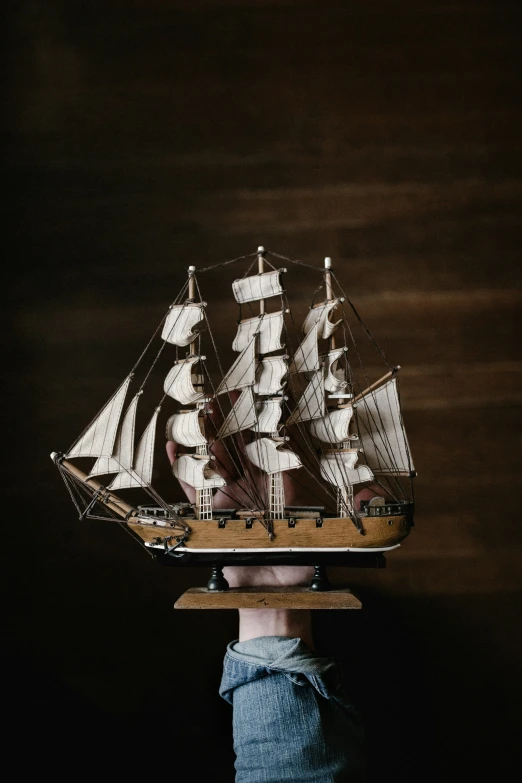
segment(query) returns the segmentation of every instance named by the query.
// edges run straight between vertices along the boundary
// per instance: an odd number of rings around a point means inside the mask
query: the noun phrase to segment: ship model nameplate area
[[[401,410],[398,380],[399,366],[391,366],[350,300],[328,257],[320,267],[259,248],[252,254],[201,269],[190,266],[179,291],[129,374],[66,452],[51,454],[81,518],[120,522],[149,553],[168,566],[210,566],[213,573],[206,588],[192,588],[175,608],[228,608],[253,605],[255,588],[229,590],[221,568],[231,565],[315,565],[310,587],[265,591],[263,605],[326,608],[357,608],[361,603],[347,590],[329,587],[326,566],[384,567],[384,554],[398,547],[413,527],[413,478],[415,474]],[[213,314],[211,278],[216,272],[229,281],[230,303]],[[160,434],[166,444],[158,449]]]

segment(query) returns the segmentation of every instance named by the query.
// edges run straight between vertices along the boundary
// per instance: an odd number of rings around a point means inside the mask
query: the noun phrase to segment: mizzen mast
[[[351,516],[355,514],[353,495],[353,485],[344,481],[343,471],[341,471],[341,481],[337,487],[337,510],[340,517]],[[349,455],[349,467],[354,466],[356,461],[352,455],[358,451],[351,448],[351,437],[349,434],[351,415],[346,424],[346,433],[347,439],[341,443],[342,452],[339,460],[345,464],[346,456],[344,455]],[[326,298],[327,302],[334,300],[331,269],[332,262],[330,257],[326,257],[324,261],[325,271],[325,276]],[[342,412],[343,408],[343,402],[346,402],[343,409],[353,410],[353,394],[344,388],[334,393],[339,399],[337,410]],[[336,337],[334,332],[328,339],[329,347],[328,358],[334,351],[336,354]]]

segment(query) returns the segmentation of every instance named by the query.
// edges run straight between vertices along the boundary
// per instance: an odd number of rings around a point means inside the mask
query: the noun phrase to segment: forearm
[[[244,642],[258,637],[269,636],[277,636],[293,638],[299,638],[307,644],[313,650],[314,646],[312,631],[311,610],[279,609],[239,609],[239,641]]]

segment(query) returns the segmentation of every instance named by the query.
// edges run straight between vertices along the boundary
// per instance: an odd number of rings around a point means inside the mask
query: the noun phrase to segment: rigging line
[[[62,464],[57,463],[58,469],[63,481],[72,500],[74,505],[79,513],[81,519],[81,509],[77,501],[72,488],[74,485],[68,479],[69,475],[61,465]]]
[[[209,453],[212,459],[221,467],[223,472],[233,480],[235,480],[231,472],[226,468],[225,464],[212,449],[212,447],[216,441],[208,444],[209,448]],[[225,447],[234,467],[241,477],[241,472],[238,467],[226,444],[223,440],[221,442]],[[245,505],[245,499],[240,497],[239,493],[236,493],[228,484],[224,486],[229,486],[229,491],[235,495],[235,500],[241,505]],[[254,503],[259,501],[248,491],[248,483],[246,488],[241,487],[248,500]],[[205,414],[216,431],[217,429],[209,414]],[[229,497],[231,497],[221,486],[220,490]]]
[[[201,273],[237,262],[243,260],[253,257],[257,257],[258,253],[257,252],[247,254],[227,261],[218,263],[201,269],[198,269],[198,273]]]
[[[254,258],[252,262],[243,275],[242,280],[244,280],[248,275],[254,266],[257,259],[257,253],[254,253]]]
[[[162,327],[168,315],[168,311],[167,311],[158,325],[150,339],[131,369],[131,371],[125,376],[124,383],[127,377],[133,378],[136,370],[155,338],[158,332]],[[81,433],[73,442],[66,453],[69,453],[73,448],[83,437],[96,420],[104,408],[113,400],[122,384],[118,388],[105,404],[101,407],[90,422]],[[175,302],[181,297],[188,286],[188,281],[175,298]],[[145,382],[144,380],[139,390],[141,390]],[[150,373],[150,370],[145,379],[145,381]],[[91,455],[95,457],[100,455]]]
[[[395,408],[396,407],[391,405],[390,390],[389,384],[385,384],[386,390],[386,395],[388,404],[388,408],[391,415],[393,426],[393,432],[398,448],[397,456],[401,457],[401,440],[403,447],[406,443],[405,432],[402,423],[402,416],[400,416],[401,422],[400,420],[401,428],[399,432],[394,414]],[[411,472],[411,464],[407,453],[409,471]],[[396,462],[396,466],[400,471],[401,467]],[[393,453],[393,448],[390,440],[390,447]],[[400,401],[398,402],[399,408],[399,416],[400,414]],[[394,388],[398,388],[396,384]]]
[[[392,484],[392,479],[395,484],[395,491],[400,495],[405,493],[398,477],[393,475],[393,471],[399,473],[399,468],[395,460],[395,456],[393,450],[389,437],[385,429],[381,411],[374,398],[375,405],[380,426],[380,428],[368,406],[365,402],[366,414],[373,425],[373,430],[371,425],[360,420],[356,405],[356,418],[358,428],[360,432],[359,424],[362,424],[362,426],[372,442],[377,460],[379,470],[390,470],[390,489]],[[380,441],[380,446],[375,436],[376,432]]]
[[[400,471],[391,441],[383,420],[383,413],[380,406],[377,403],[376,390],[371,390],[361,401],[365,408],[365,412],[369,420],[373,425],[375,432],[372,429],[372,425],[361,422],[373,445],[380,469],[384,468],[399,473]],[[396,426],[394,421],[393,410],[390,400],[389,392],[387,391],[388,408],[392,418],[396,440],[399,442]],[[370,409],[365,398],[372,397],[380,426],[376,423],[373,412]],[[398,478],[395,478],[396,486],[396,491],[400,494],[404,494],[403,488]],[[376,432],[382,446],[379,446],[375,436]],[[359,417],[357,414],[357,421],[359,424]],[[404,430],[401,434],[404,438]],[[382,449],[384,450],[386,457],[384,455]]]
[[[366,333],[371,342],[382,358],[390,371],[392,368],[388,362],[384,353],[376,341],[371,334],[369,330],[362,320],[359,314],[354,305],[350,299],[345,293],[342,288],[334,272],[331,270],[331,274],[343,296],[349,304],[359,322]]]
[[[247,480],[247,486],[250,486],[250,493],[245,489],[247,496],[251,499],[253,503],[258,503],[263,500],[257,489],[257,484],[251,476],[250,483],[246,475],[246,473],[252,473],[248,461],[245,461],[234,437],[233,436],[232,442],[242,468],[245,474],[244,478]],[[224,421],[226,418],[211,378],[205,363],[202,362],[206,376],[214,394],[214,398],[217,404]],[[219,440],[223,445],[237,472],[241,475],[241,470],[234,459],[228,447],[227,441],[223,438]],[[215,453],[212,449],[213,444],[209,444],[209,450],[215,459]],[[239,434],[242,440],[243,446],[245,445],[242,433],[240,431],[235,435]],[[217,433],[217,427],[211,418],[210,421]]]
[[[314,465],[320,469],[320,463],[319,458],[312,446],[310,442],[310,438],[306,429],[305,428],[305,423],[301,421],[295,422],[302,439],[307,446],[312,456],[313,460],[312,465]],[[292,386],[292,392],[295,398],[295,404],[298,405],[300,400],[295,396],[294,381],[294,374],[290,374],[290,382]],[[297,330],[291,309],[290,310],[291,320],[294,331],[297,334]],[[303,386],[299,380],[299,382],[301,387],[299,397],[300,398],[303,392]],[[288,332],[285,324],[285,339],[288,339]],[[334,500],[334,493],[326,491]],[[314,476],[317,482],[320,483],[318,479]],[[307,386],[305,384],[304,389],[306,390]],[[308,403],[306,403],[307,408],[309,408]],[[290,409],[287,402],[287,408]],[[295,375],[300,375],[297,372]]]
[[[320,464],[319,459],[310,442],[307,430],[305,428],[304,422],[296,421],[298,431],[303,441],[312,455],[312,466],[320,469]],[[335,494],[330,490],[325,487],[307,465],[303,461],[303,466],[306,470],[323,489],[332,500],[335,500]],[[292,392],[294,396],[296,404],[300,402],[295,393],[293,373],[289,373]],[[291,308],[290,309],[291,322],[294,330],[294,334],[298,334]],[[289,344],[288,336],[288,331],[286,327],[286,323],[284,323],[285,333],[285,341]],[[290,406],[286,403],[287,410],[290,410]],[[301,384],[300,398],[303,389]],[[304,460],[305,455],[303,451],[302,455]],[[286,425],[282,425],[284,426],[286,430]]]
[[[400,422],[404,439],[404,445],[408,461],[408,467],[411,474],[413,467],[413,461],[411,457],[411,454],[408,440],[406,436],[406,432],[403,420],[402,411],[402,407],[400,399],[400,389],[398,379],[396,379],[395,387],[397,394],[399,409]]]
[[[343,315],[343,321],[346,326],[342,328],[345,333],[347,328],[358,359],[359,365],[363,373],[367,386],[370,385],[368,376],[361,357],[349,320],[344,309],[343,303],[341,303],[341,307]],[[382,437],[384,449],[388,452],[388,456],[392,465],[394,464],[393,453],[390,453]],[[356,381],[355,385],[362,391],[361,387],[357,379],[350,373],[351,378]],[[399,482],[397,482],[397,489],[400,493],[402,489]],[[376,446],[373,437],[373,433],[369,433],[372,440]],[[384,430],[381,416],[380,415],[381,427]],[[377,431],[378,429],[373,420],[373,422]],[[354,406],[356,411],[358,406]],[[351,364],[350,369],[351,371]]]
[[[270,250],[266,250],[265,252],[275,257],[285,261],[289,261],[291,263],[309,268],[317,272],[324,272],[324,267],[317,267],[299,260],[292,259],[280,254]]]
[[[262,501],[262,496],[260,495],[255,481],[252,475],[248,460],[244,460],[237,443],[233,438],[233,444],[241,465],[245,473],[244,477],[250,486],[250,491],[253,498],[257,497]],[[209,334],[217,361],[219,370],[222,378],[226,377],[225,376],[209,320],[206,311],[204,314]],[[222,416],[225,418],[223,410],[210,376],[205,367],[209,381]],[[237,467],[228,448],[227,444],[224,445],[237,470]],[[199,286],[196,276],[194,276],[198,293],[201,297]],[[242,434],[241,439],[244,448],[245,444]]]
[[[338,451],[333,451],[334,458],[341,475],[346,476],[346,467]],[[331,430],[330,435],[331,439],[330,443],[334,445],[339,442],[334,439],[335,433],[331,422],[325,422],[325,426],[330,426]],[[360,525],[356,514],[349,513],[349,515],[356,527],[359,529]],[[315,398],[316,403],[321,401],[315,389],[312,387],[313,394]],[[315,418],[323,418],[327,416],[329,412],[324,399],[324,411],[325,411],[324,416]],[[322,367],[318,372],[322,373],[321,381],[324,385],[324,363]],[[308,414],[311,412],[307,399],[305,402]],[[326,467],[319,464],[320,471]],[[353,486],[353,485],[345,483],[345,486]],[[295,330],[295,324],[292,316],[292,320]],[[321,450],[324,454],[322,443],[321,445]],[[333,473],[330,473],[331,478],[334,478]],[[335,485],[335,481],[329,482]],[[314,417],[308,417],[312,419]]]
[[[144,387],[163,351],[166,347],[169,341],[164,340],[156,355],[152,364],[150,367],[148,372],[143,380],[139,390],[140,392]],[[181,309],[178,313],[170,331],[169,334],[170,335],[174,329],[184,309]],[[183,289],[184,291],[188,286],[188,282]],[[163,320],[165,320],[168,314],[167,312]],[[159,329],[159,326],[155,333],[156,334]]]

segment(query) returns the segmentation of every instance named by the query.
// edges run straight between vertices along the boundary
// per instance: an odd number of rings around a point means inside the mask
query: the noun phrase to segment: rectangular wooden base
[[[194,587],[187,590],[174,604],[174,609],[229,609],[252,608],[331,609],[360,609],[362,605],[360,600],[353,594],[349,588],[334,588],[328,591],[321,592],[311,591],[307,586],[283,587],[252,587],[232,588],[224,592],[210,591],[205,587]]]

